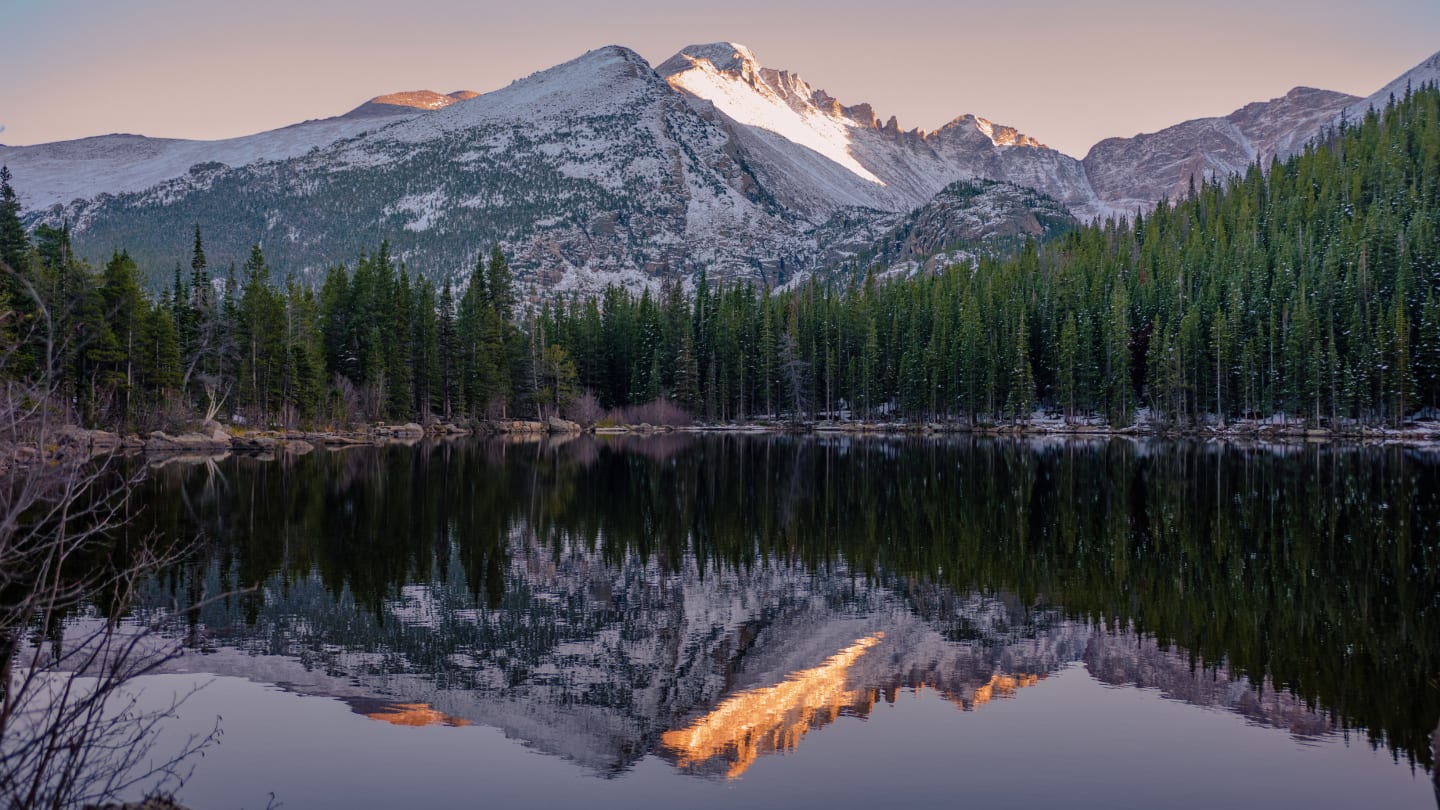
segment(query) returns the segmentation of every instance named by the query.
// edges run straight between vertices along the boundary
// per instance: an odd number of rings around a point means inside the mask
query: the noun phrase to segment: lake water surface
[[[1180,443],[1049,443],[664,435],[652,438],[520,444],[474,441],[322,451],[291,459],[230,458],[213,465],[167,465],[150,475],[134,530],[203,538],[199,555],[155,583],[145,599],[155,605],[229,593],[174,623],[187,654],[141,683],[154,701],[205,681],[166,732],[176,740],[221,718],[222,740],[198,764],[180,799],[197,810],[239,807],[356,808],[514,806],[659,807],[1435,807],[1434,754],[1440,717],[1440,458],[1401,448],[1252,448]]]

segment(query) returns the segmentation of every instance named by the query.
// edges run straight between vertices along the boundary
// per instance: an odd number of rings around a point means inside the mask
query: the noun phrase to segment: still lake
[[[1251,447],[1221,444],[704,436],[678,435],[520,444],[478,440],[319,451],[280,460],[240,457],[154,468],[139,493],[135,531],[201,539],[197,555],[153,583],[144,600],[152,607],[228,593],[173,623],[186,654],[140,684],[154,701],[202,682],[160,743],[220,722],[223,734],[178,797],[192,808],[360,808],[492,806],[701,807],[1435,807],[1434,754],[1440,722],[1440,455],[1400,447]]]

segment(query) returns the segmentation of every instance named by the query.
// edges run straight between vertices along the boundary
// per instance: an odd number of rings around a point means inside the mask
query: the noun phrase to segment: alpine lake
[[[1440,721],[1440,452],[1395,446],[673,434],[522,442],[470,438],[151,466],[135,494],[131,532],[195,541],[196,552],[146,586],[137,616],[186,603],[164,631],[185,649],[161,671],[138,679],[142,699],[159,705],[200,685],[162,730],[157,751],[219,724],[221,734],[177,796],[189,808],[711,807],[1434,808],[1440,793],[1434,773]]]

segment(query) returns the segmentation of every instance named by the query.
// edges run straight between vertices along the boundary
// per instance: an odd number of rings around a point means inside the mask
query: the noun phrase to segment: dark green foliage
[[[8,167],[0,166],[0,261],[16,273],[27,266],[30,246],[20,219],[20,201],[10,182],[12,178]]]

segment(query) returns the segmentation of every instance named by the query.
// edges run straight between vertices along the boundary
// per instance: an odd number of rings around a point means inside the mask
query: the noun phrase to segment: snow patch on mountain
[[[837,115],[824,113],[802,99],[798,109],[772,89],[759,77],[753,55],[742,46],[725,43],[719,46],[701,46],[694,49],[697,55],[684,51],[662,66],[659,72],[668,75],[671,86],[709,101],[735,121],[773,133],[799,147],[809,149],[847,169],[863,179],[884,186],[884,181],[859,163],[850,153],[855,123]],[[685,60],[690,67],[678,70],[677,60]],[[734,81],[737,72],[743,81]]]
[[[960,116],[935,133],[902,129],[894,116],[882,123],[870,104],[845,105],[792,72],[762,67],[749,49],[731,42],[689,46],[656,68],[671,86],[693,99],[702,113],[712,115],[730,130],[748,166],[781,203],[817,225],[839,210],[853,206],[901,213],[923,204],[946,186],[958,180],[979,179],[1020,182],[1056,197],[1088,218],[1108,210],[1093,196],[1078,162],[1011,128],[972,115]]]
[[[429,230],[443,214],[448,202],[447,196],[441,191],[432,191],[423,193],[409,195],[402,198],[386,209],[386,213],[392,215],[407,215],[412,219],[403,226],[409,232],[423,232]]]
[[[383,115],[352,118],[342,117],[311,121],[243,137],[212,141],[164,139],[127,134],[115,134],[33,146],[0,146],[0,164],[8,165],[16,178],[25,208],[39,209],[105,194],[139,192],[186,174],[193,165],[215,163],[237,168],[263,161],[285,160],[422,115],[422,111],[396,106]]]

